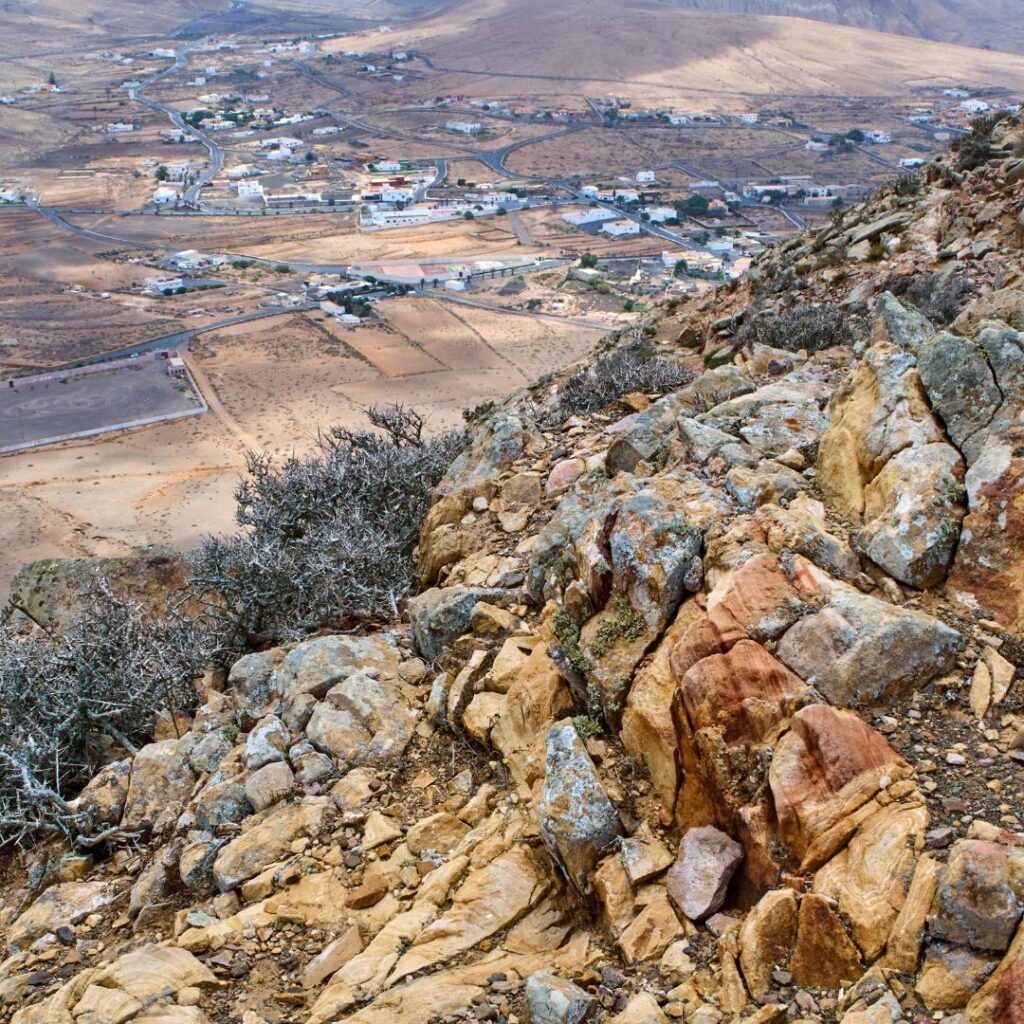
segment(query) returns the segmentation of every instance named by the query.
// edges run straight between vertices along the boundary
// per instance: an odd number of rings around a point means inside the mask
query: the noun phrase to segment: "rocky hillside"
[[[390,628],[307,640],[249,654],[202,682],[202,706],[188,719],[167,717],[141,750],[112,744],[108,763],[72,803],[93,825],[87,842],[48,842],[9,858],[0,916],[7,956],[0,967],[0,1017],[15,1024],[418,1023],[449,1021],[742,1024],[1022,1024],[1024,1015],[1024,583],[1024,124],[1007,120],[978,133],[945,163],[764,256],[746,282],[693,303],[667,306],[634,337],[607,340],[604,355],[477,414],[466,447],[438,487],[418,544],[419,590]],[[609,394],[637,347],[660,358],[660,378],[686,382],[668,393]]]

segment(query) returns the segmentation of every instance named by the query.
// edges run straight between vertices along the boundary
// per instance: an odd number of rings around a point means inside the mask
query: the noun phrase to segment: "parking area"
[[[70,371],[65,375],[52,375],[49,379],[32,382],[0,382],[0,450],[21,448],[79,436],[84,436],[138,423],[174,417],[203,410],[202,402],[187,379],[171,376],[163,358],[91,372]]]

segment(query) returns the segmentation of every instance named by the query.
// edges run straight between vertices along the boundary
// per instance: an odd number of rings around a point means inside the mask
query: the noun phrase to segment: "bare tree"
[[[190,711],[196,704],[195,678],[202,673],[205,657],[199,632],[191,621],[175,616],[163,619],[149,619],[138,605],[115,596],[106,580],[98,580],[88,592],[87,609],[62,634],[35,629],[29,635],[0,624],[0,842],[17,842],[30,835],[58,832],[87,838],[92,824],[67,802],[108,758],[112,743],[131,755],[151,737],[155,720],[162,711]]]

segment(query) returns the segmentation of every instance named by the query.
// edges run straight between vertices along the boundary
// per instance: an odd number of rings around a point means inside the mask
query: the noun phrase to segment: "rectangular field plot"
[[[34,378],[0,382],[0,453],[201,413],[207,408],[187,377],[173,377],[168,372],[168,363],[162,359],[142,359],[131,364],[49,374]]]

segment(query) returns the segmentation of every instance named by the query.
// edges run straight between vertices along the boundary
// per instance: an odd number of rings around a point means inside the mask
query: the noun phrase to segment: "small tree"
[[[155,178],[160,181],[166,181],[169,176],[168,168],[164,165],[157,166],[155,173]]]
[[[55,87],[57,84],[57,80],[55,74],[52,70],[49,73],[47,81],[51,87]]]
[[[598,262],[598,257],[594,254],[590,252],[585,252],[580,258],[581,267],[588,268],[593,268],[597,266]]]

